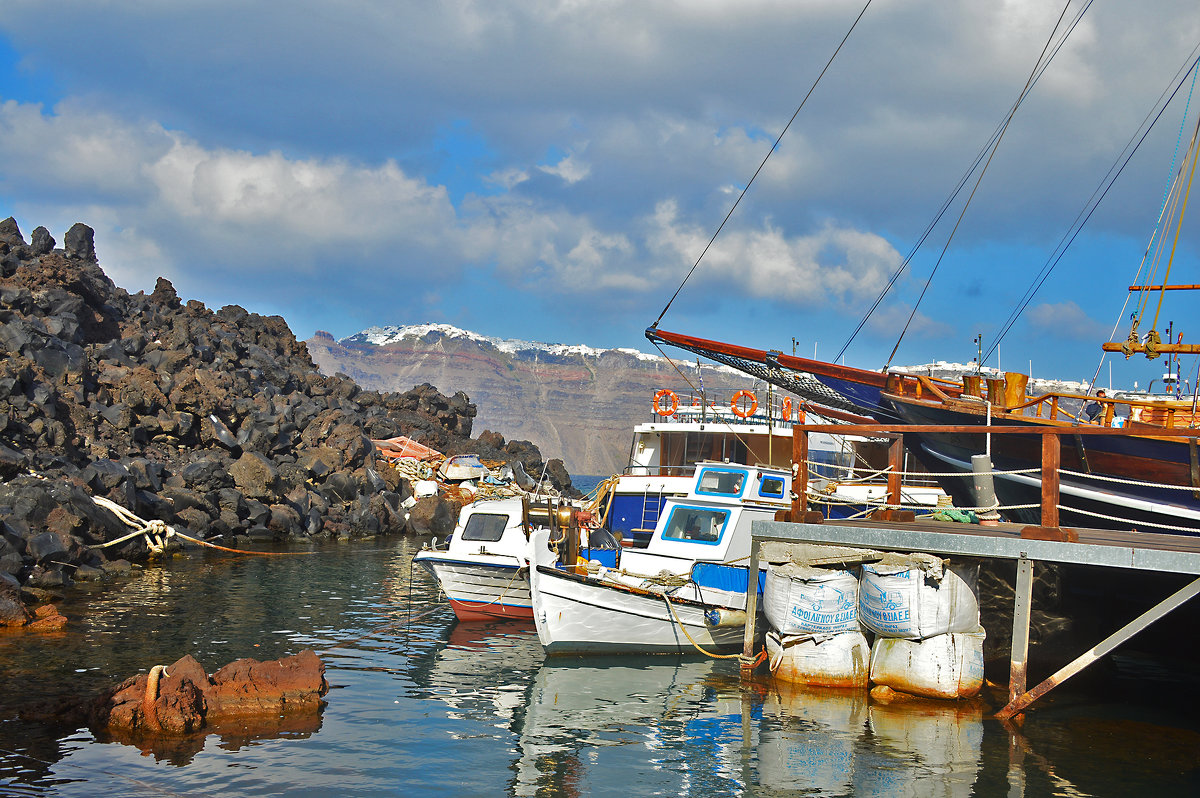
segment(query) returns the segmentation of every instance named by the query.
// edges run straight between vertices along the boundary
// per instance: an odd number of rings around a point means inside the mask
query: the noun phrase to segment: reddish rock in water
[[[61,614],[54,604],[46,604],[37,608],[34,613],[34,619],[27,625],[30,629],[38,631],[58,631],[65,627],[68,622],[67,618]]]
[[[93,714],[93,728],[137,732],[187,733],[199,730],[206,725],[237,717],[279,714],[295,710],[316,711],[329,687],[324,677],[324,665],[313,651],[305,650],[296,655],[267,662],[245,659],[235,661],[209,677],[199,662],[189,654],[166,668],[157,665],[150,673],[128,679],[103,698]]]

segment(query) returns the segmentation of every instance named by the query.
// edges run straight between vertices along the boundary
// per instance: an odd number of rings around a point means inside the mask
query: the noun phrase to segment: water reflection
[[[728,664],[705,660],[624,657],[608,659],[591,658],[582,663],[547,660],[536,673],[519,730],[518,756],[511,793],[519,796],[549,794],[576,795],[603,781],[619,761],[622,767],[620,782],[653,793],[697,794],[739,792],[744,786],[742,695],[735,671],[731,677]]]
[[[325,795],[330,794],[481,795],[888,796],[1198,794],[1195,718],[1178,709],[1179,696],[1159,706],[1145,701],[1146,679],[1107,705],[1090,695],[1067,695],[1030,714],[1020,733],[1007,731],[978,705],[944,702],[874,703],[862,692],[811,691],[765,681],[743,682],[736,661],[670,657],[545,659],[530,624],[458,624],[425,573],[411,570],[411,540],[376,546],[332,546],[313,556],[248,560],[200,556],[135,575],[128,583],[88,599],[86,612],[67,604],[71,625],[58,637],[0,636],[0,794],[69,796],[195,794]],[[18,717],[29,702],[104,686],[190,652],[211,670],[241,656],[271,659],[312,646],[325,662],[332,689],[317,727],[275,730],[276,740],[228,732],[159,759],[77,730],[56,730]]]

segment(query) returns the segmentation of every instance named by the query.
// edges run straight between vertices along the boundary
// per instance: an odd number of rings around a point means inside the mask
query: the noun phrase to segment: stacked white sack
[[[829,634],[860,630],[858,621],[859,581],[851,571],[817,568],[790,563],[781,565],[771,565],[767,570],[764,588],[764,613],[774,629],[782,635]]]
[[[861,688],[868,685],[871,648],[862,632],[857,631],[817,637],[796,635],[782,636],[773,631],[766,634],[766,644],[769,665],[775,678],[792,683],[820,687]]]
[[[979,604],[973,588],[955,571],[945,568],[942,559],[926,554],[887,554],[880,561],[863,565],[859,593],[859,620],[866,627],[882,636],[917,640],[947,633],[972,631],[979,626]]]
[[[816,568],[795,564],[771,565],[767,572],[764,593],[764,612],[775,631],[767,634],[767,647],[770,667],[776,678],[793,683],[826,687],[865,687],[868,679],[870,647],[858,624],[858,580],[851,571]]]
[[[983,645],[985,634],[982,626],[969,633],[948,633],[920,640],[878,637],[871,649],[870,678],[873,683],[911,694],[936,698],[954,699],[971,697],[978,693],[983,683]]]

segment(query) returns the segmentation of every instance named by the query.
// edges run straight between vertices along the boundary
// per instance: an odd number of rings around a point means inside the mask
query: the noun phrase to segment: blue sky
[[[0,15],[0,211],[15,216],[25,234],[43,224],[59,239],[76,220],[94,227],[101,266],[127,291],[150,290],[160,274],[172,280],[183,297],[283,315],[302,339],[322,328],[341,338],[373,325],[446,322],[494,336],[648,350],[644,336],[746,183],[862,6],[841,1],[469,0],[426,4],[370,0],[276,3],[5,0]],[[666,329],[756,346],[833,357],[1017,96],[1063,6],[1038,0],[876,0],[661,325]],[[1087,12],[1013,121],[896,356],[896,364],[971,359],[977,333],[991,342],[1115,158],[1200,40],[1195,0],[1153,0],[1139,4],[1096,2]],[[1090,377],[1100,362],[1099,344],[1119,317],[1161,203],[1183,119],[1185,87],[1000,347],[1000,366],[1075,380]],[[955,208],[847,351],[845,362],[875,369],[885,362],[947,238]],[[1199,284],[1195,215],[1183,227],[1170,281]],[[1200,343],[1194,301],[1172,295],[1160,319]],[[1114,385],[1146,384],[1163,366],[1118,358],[1111,365]]]

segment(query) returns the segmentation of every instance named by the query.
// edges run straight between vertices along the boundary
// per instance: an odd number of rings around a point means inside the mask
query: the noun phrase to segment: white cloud
[[[898,253],[882,237],[829,223],[811,234],[788,236],[781,229],[768,225],[760,229],[730,229],[722,233],[704,257],[696,275],[707,282],[717,282],[731,290],[762,298],[809,304],[859,298],[876,293],[900,260]],[[664,200],[655,209],[648,244],[649,251],[664,261],[677,265],[681,277],[700,255],[711,237],[710,233],[680,220],[677,203]]]
[[[1111,324],[1106,324],[1092,318],[1073,299],[1058,303],[1042,303],[1031,307],[1025,312],[1025,317],[1037,335],[1044,336],[1049,340],[1061,340],[1065,338],[1078,341],[1097,343],[1108,340],[1109,334],[1112,330]]]
[[[554,165],[538,165],[538,169],[546,173],[560,177],[567,184],[575,184],[588,177],[591,170],[590,165],[579,159],[576,155],[572,154],[564,157]]]

